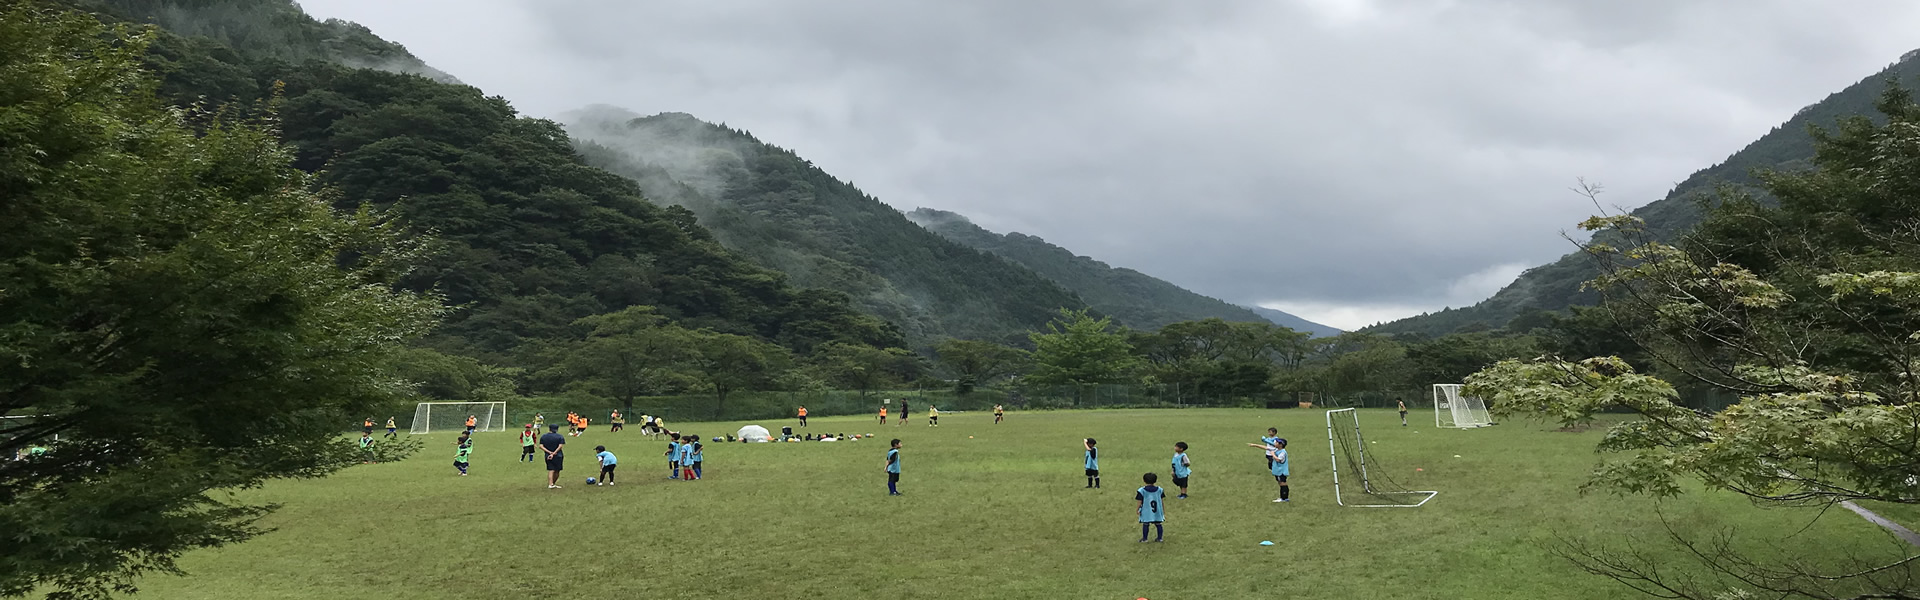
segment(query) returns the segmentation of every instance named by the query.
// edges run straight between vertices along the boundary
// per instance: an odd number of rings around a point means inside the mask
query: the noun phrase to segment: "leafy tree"
[[[1337,394],[1350,394],[1404,389],[1412,384],[1413,364],[1408,358],[1406,346],[1382,336],[1362,333],[1351,333],[1338,336],[1332,347],[1347,350],[1333,357],[1325,375],[1331,391]]]
[[[1468,376],[1504,359],[1532,358],[1539,354],[1534,338],[1530,336],[1500,335],[1507,332],[1477,332],[1452,334],[1406,346],[1406,357],[1411,364],[1410,383],[1455,383],[1463,381]]]
[[[703,330],[694,332],[689,337],[690,345],[687,349],[687,361],[707,389],[713,392],[716,398],[715,412],[716,418],[724,414],[726,398],[730,393],[743,389],[768,389],[773,385],[777,377],[790,366],[791,358],[784,348],[751,337]]]
[[[812,368],[823,379],[836,385],[857,390],[864,399],[872,390],[881,389],[907,380],[918,370],[914,367],[917,359],[904,350],[896,348],[879,348],[841,343],[823,344],[812,360]]]
[[[437,299],[393,291],[391,284],[419,254],[379,212],[338,213],[308,191],[311,179],[291,167],[292,156],[265,127],[218,115],[164,110],[154,97],[155,81],[139,69],[150,31],[103,25],[87,15],[50,11],[37,2],[0,1],[0,357],[0,414],[33,417],[0,423],[0,454],[60,438],[41,458],[0,463],[0,596],[49,590],[54,598],[94,598],[132,590],[139,574],[178,572],[174,559],[187,550],[237,543],[260,533],[257,521],[273,507],[211,492],[257,486],[270,479],[320,477],[361,460],[355,447],[339,435],[345,424],[406,396],[408,387],[386,373],[404,342],[424,334],[436,321]]]
[[[1055,319],[1047,324],[1045,332],[1032,332],[1029,337],[1037,349],[1033,352],[1034,368],[1025,380],[1037,385],[1072,385],[1078,389],[1085,386],[1124,381],[1134,376],[1143,363],[1135,354],[1125,333],[1115,329],[1109,318],[1094,318],[1085,310],[1061,309]]]
[[[955,391],[963,396],[971,393],[976,387],[992,380],[1012,374],[1021,369],[1031,357],[1029,352],[988,342],[951,339],[942,342],[934,349],[939,362],[956,376]]]
[[[632,306],[616,312],[582,318],[575,325],[589,330],[584,338],[559,347],[557,364],[541,373],[544,379],[558,382],[567,389],[610,398],[621,402],[625,413],[633,413],[635,400],[641,396],[673,394],[691,389],[699,384],[700,378],[690,367],[695,351],[697,334],[668,323],[649,306]]]
[[[1617,359],[1506,361],[1469,379],[1469,392],[1489,398],[1495,411],[1569,419],[1604,408],[1628,409],[1643,417],[1614,427],[1599,448],[1617,457],[1596,467],[1588,487],[1660,497],[1683,493],[1683,479],[1744,495],[1763,505],[1816,505],[1865,500],[1902,504],[1920,503],[1912,466],[1920,462],[1920,390],[1913,375],[1920,364],[1920,235],[1920,167],[1920,108],[1904,90],[1891,86],[1880,101],[1884,125],[1862,117],[1847,119],[1833,132],[1815,132],[1815,168],[1759,176],[1776,205],[1728,190],[1699,229],[1674,245],[1656,242],[1637,217],[1621,215],[1594,217],[1582,226],[1609,232],[1605,239],[1632,242],[1623,249],[1601,241],[1583,246],[1604,273],[1592,283],[1605,297],[1608,314],[1626,335],[1676,377],[1741,396],[1738,405],[1716,413],[1688,408],[1679,387]],[[1671,538],[1703,563],[1692,571],[1652,562],[1629,550],[1572,543],[1558,550],[1592,573],[1608,576],[1644,592],[1665,598],[1718,598],[1741,594],[1812,598],[1920,598],[1911,570],[1920,553],[1898,541],[1876,553],[1863,548],[1849,556],[1818,556],[1782,562],[1754,556],[1720,539],[1701,541],[1670,530]]]
[[[437,400],[461,402],[481,402],[510,401],[520,397],[515,388],[522,369],[489,365],[470,357],[443,353],[429,348],[409,348],[398,353],[395,358],[394,370],[401,378],[414,384],[416,392],[425,397]]]

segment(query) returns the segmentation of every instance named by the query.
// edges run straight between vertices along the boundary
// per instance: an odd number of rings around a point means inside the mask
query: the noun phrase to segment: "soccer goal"
[[[1361,432],[1356,408],[1328,410],[1326,413],[1335,497],[1337,505],[1351,507],[1419,507],[1437,495],[1437,491],[1411,491],[1392,479],[1387,468],[1380,463],[1378,453],[1369,451]],[[1350,480],[1344,496],[1341,480],[1343,469]],[[1352,478],[1357,478],[1361,485],[1356,490],[1351,484]]]
[[[411,428],[412,434],[423,434],[441,431],[465,431],[467,416],[475,417],[475,431],[505,431],[507,426],[507,402],[426,402],[418,404]]]
[[[1434,384],[1432,388],[1435,411],[1436,426],[1446,428],[1472,428],[1489,426],[1493,424],[1483,400],[1479,398],[1461,396],[1462,384]]]

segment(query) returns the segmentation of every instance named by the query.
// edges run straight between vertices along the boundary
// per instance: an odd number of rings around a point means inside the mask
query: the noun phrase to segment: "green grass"
[[[190,576],[147,578],[144,599],[376,598],[444,599],[769,597],[906,598],[1617,598],[1631,595],[1611,580],[1585,575],[1540,547],[1558,534],[1664,551],[1652,500],[1576,492],[1593,461],[1598,432],[1564,433],[1524,422],[1477,430],[1435,430],[1430,424],[1401,428],[1390,411],[1362,412],[1370,449],[1401,483],[1442,493],[1422,508],[1340,508],[1331,500],[1323,410],[1200,409],[1015,413],[996,427],[987,413],[950,414],[942,427],[880,427],[861,417],[817,418],[811,431],[874,432],[870,442],[708,445],[704,481],[667,481],[660,443],[599,428],[571,441],[565,490],[546,490],[540,465],[519,463],[513,433],[481,435],[470,477],[455,476],[449,435],[428,436],[428,451],[406,462],[355,468],[324,480],[278,483],[256,493],[285,507],[266,521],[278,530],[239,546],[189,554],[181,561]],[[1660,504],[1660,512],[1692,529],[1733,528],[1753,545],[1779,541],[1810,557],[1884,541],[1874,528],[1846,511],[1762,510],[1728,494],[1694,493]],[[1143,472],[1166,474],[1174,441],[1188,441],[1195,466],[1191,499],[1170,501],[1165,544],[1138,544],[1132,494]],[[1293,442],[1295,502],[1279,505],[1259,451],[1247,445],[1275,425]],[[605,444],[621,458],[619,487],[583,487],[594,444]],[[905,439],[902,497],[886,497],[882,461],[888,437]],[[1100,439],[1105,489],[1083,490],[1080,439]],[[675,425],[709,438],[734,431],[739,423]]]

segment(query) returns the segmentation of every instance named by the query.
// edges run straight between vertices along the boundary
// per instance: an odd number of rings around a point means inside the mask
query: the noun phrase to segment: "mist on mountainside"
[[[914,224],[903,214],[791,152],[756,139],[746,132],[706,122],[680,112],[642,117],[623,109],[601,105],[574,111],[563,116],[578,152],[592,164],[634,180],[652,202],[687,207],[723,245],[761,265],[785,273],[795,284],[844,292],[866,311],[899,325],[912,342],[923,347],[948,336],[1024,345],[1026,332],[1040,328],[1062,308],[1083,308],[1087,304],[1068,290],[1019,265],[947,240]]]
[[[363,25],[338,19],[315,20],[307,16],[294,2],[213,2],[186,0],[83,0],[76,4],[133,21],[151,23],[180,36],[200,36],[216,40],[237,51],[256,56],[269,56],[293,63],[318,60],[351,67],[422,76],[442,83],[461,84],[454,76],[428,65],[399,44],[382,39]]]

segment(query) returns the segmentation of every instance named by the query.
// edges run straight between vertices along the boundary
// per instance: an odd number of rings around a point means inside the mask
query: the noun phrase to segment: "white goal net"
[[[1381,464],[1377,451],[1369,449],[1360,429],[1358,413],[1354,408],[1328,410],[1326,416],[1332,465],[1332,474],[1336,503],[1341,506],[1354,507],[1419,507],[1436,495],[1437,491],[1414,491],[1394,481],[1388,468]],[[1342,487],[1342,474],[1347,476],[1347,487]],[[1357,479],[1359,486],[1352,485]]]
[[[478,402],[470,403],[448,402],[419,403],[412,422],[411,433],[416,434],[449,431],[466,431],[467,419],[471,416],[474,420],[473,430],[483,432],[504,431],[507,426],[506,402]]]
[[[1466,397],[1461,394],[1462,384],[1433,384],[1433,397],[1435,409],[1436,426],[1446,428],[1471,428],[1488,426],[1493,424],[1483,399],[1472,397]]]

